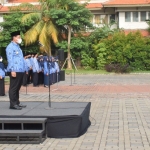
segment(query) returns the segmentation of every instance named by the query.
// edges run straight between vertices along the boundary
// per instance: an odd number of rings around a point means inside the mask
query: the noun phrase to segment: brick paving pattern
[[[74,85],[74,77],[71,84],[70,74],[66,76],[66,81],[59,83],[57,91],[57,85],[53,85],[51,88],[51,97],[52,101],[57,102],[75,101],[76,102],[92,102],[90,117],[91,123],[92,123],[87,132],[87,133],[78,138],[55,139],[51,138],[47,138],[43,143],[38,145],[24,144],[16,145],[18,144],[0,144],[0,150],[138,150],[150,150],[150,74],[113,75],[77,75]],[[27,89],[27,95],[26,92],[26,88],[22,86],[20,101],[48,101],[48,89],[41,86],[34,88],[30,85]],[[6,92],[7,96],[3,97],[0,97],[0,101],[8,101],[8,85],[6,85]]]

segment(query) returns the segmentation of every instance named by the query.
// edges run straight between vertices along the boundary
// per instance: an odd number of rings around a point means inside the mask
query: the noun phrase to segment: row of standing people
[[[55,57],[42,56],[41,54],[40,56],[36,55],[28,55],[24,57],[25,65],[26,69],[28,73],[25,73],[24,75],[23,82],[23,86],[26,86],[28,84],[33,83],[33,86],[36,87],[44,84],[45,88],[46,87],[59,81],[59,73],[60,71],[57,59],[57,57],[53,58]]]
[[[28,84],[33,83],[33,86],[36,87],[40,85],[44,85],[44,87],[48,87],[48,86],[53,84],[57,82],[59,82],[60,78],[60,71],[57,58],[44,56],[40,55],[41,56],[35,55],[29,55],[24,57],[25,67],[26,73],[24,73],[23,82],[23,86],[25,86]],[[4,96],[5,94],[5,84],[4,80],[7,69],[5,69],[5,67],[2,61],[3,61],[3,59],[1,55],[0,58],[0,96]]]
[[[5,74],[6,71],[4,65],[2,61],[3,61],[3,59],[1,55],[0,57],[0,96],[4,96],[5,94],[4,82]]]

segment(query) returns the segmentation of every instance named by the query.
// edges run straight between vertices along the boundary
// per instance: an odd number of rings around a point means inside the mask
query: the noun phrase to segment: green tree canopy
[[[6,46],[10,43],[11,39],[11,33],[18,30],[21,32],[21,37],[24,39],[24,35],[24,34],[34,22],[35,21],[29,22],[27,23],[25,27],[21,22],[21,20],[24,15],[22,12],[17,10],[18,11],[10,11],[11,13],[3,15],[3,17],[4,21],[0,23],[1,30],[0,35],[0,54],[4,56],[2,57],[5,57],[5,50]],[[37,45],[37,44],[29,46],[30,47],[25,47],[24,42],[24,40],[23,41],[21,45],[22,48],[25,53],[37,53],[39,50],[38,46]]]
[[[3,16],[4,22],[1,22],[0,25],[1,29],[0,36],[0,47],[6,47],[9,43],[11,39],[11,32],[13,32],[17,30],[20,30],[22,35],[24,34],[22,33],[24,33],[26,29],[25,28],[21,23],[21,19],[23,15],[23,13],[19,12],[14,12],[16,13],[12,13],[4,15]]]
[[[70,58],[71,56],[70,46],[71,42],[71,33],[73,33],[73,34],[79,31],[85,31],[87,27],[92,27],[92,25],[90,22],[90,17],[92,16],[90,11],[85,7],[87,5],[85,4],[81,4],[72,0],[58,0],[58,3],[54,5],[56,6],[54,8],[50,9],[50,11],[49,13],[51,17],[59,28],[62,30],[64,30],[63,29],[68,31],[68,69],[72,69],[72,66]]]

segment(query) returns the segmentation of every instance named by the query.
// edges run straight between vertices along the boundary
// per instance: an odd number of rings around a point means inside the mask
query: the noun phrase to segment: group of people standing
[[[10,104],[10,109],[20,110],[26,107],[27,106],[21,103],[20,104],[19,93],[20,89],[22,85],[26,85],[33,82],[33,86],[37,86],[43,83],[45,87],[47,87],[52,84],[59,81],[59,66],[57,62],[57,58],[39,55],[41,56],[35,55],[30,55],[23,57],[23,54],[19,44],[21,44],[22,40],[20,33],[20,31],[16,31],[11,33],[11,41],[6,48],[6,53],[8,65],[7,64],[7,69],[4,68],[4,64],[2,62],[2,58],[0,55],[0,96],[4,96],[5,95],[4,80],[6,71],[10,78],[9,94]]]
[[[23,81],[23,86],[26,86],[28,84],[34,83],[33,84],[34,87],[38,87],[40,85],[44,85],[44,87],[48,87],[48,86],[53,84],[59,81],[59,73],[60,69],[59,68],[58,61],[57,57],[51,57],[40,55],[38,57],[37,53],[36,55],[28,55],[24,57],[25,65],[27,71],[28,72],[24,74]]]

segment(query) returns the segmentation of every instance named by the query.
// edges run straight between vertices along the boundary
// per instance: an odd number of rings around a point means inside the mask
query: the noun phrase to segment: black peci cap
[[[15,36],[20,35],[20,31],[16,31],[11,33],[11,37]]]

